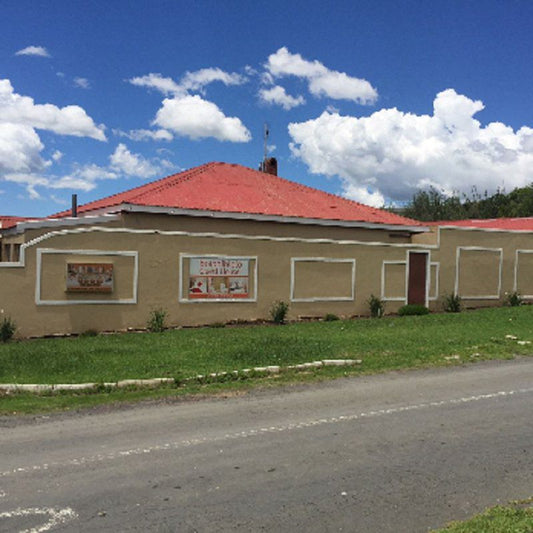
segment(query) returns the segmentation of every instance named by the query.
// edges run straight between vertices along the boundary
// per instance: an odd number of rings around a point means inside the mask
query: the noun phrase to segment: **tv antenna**
[[[268,140],[270,132],[269,130],[269,126],[267,122],[265,122],[264,125],[264,157],[263,161],[266,161],[268,153]]]

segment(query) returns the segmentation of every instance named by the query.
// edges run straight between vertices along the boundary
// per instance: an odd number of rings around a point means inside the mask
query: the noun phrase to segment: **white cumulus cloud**
[[[350,100],[360,104],[372,104],[378,99],[378,91],[366,80],[350,76],[345,73],[329,69],[318,61],[308,61],[299,54],[292,54],[285,46],[269,56],[265,66],[267,73],[265,80],[287,76],[295,76],[307,80],[311,94],[317,97],[326,96],[333,99],[339,99]]]
[[[162,107],[158,110],[152,125],[162,128],[155,133],[148,130],[135,130],[122,134],[134,140],[148,139],[159,140],[172,140],[171,130],[175,134],[196,140],[211,137],[222,141],[239,142],[248,142],[251,138],[251,134],[238,117],[227,117],[217,105],[197,94],[189,94],[193,91],[199,92],[203,95],[205,87],[209,84],[217,81],[227,85],[239,85],[246,82],[247,78],[237,73],[228,73],[219,68],[207,68],[191,72],[186,72],[179,82],[155,73],[127,80],[134,85],[158,90],[167,96],[162,103]]]
[[[48,179],[42,176],[36,174],[30,173],[11,173],[4,176],[5,181],[13,182],[18,184],[25,185],[27,191],[29,195],[30,199],[38,199],[42,197],[36,189],[37,186],[42,186],[46,187],[50,185],[50,183]]]
[[[207,85],[216,81],[222,82],[225,86],[240,85],[246,82],[247,78],[237,73],[228,73],[219,68],[205,68],[197,71],[190,72],[186,72],[182,78],[180,84],[184,89],[193,91],[201,89]]]
[[[116,129],[112,131],[116,135],[120,137],[125,137],[135,141],[153,140],[158,141],[171,141],[173,137],[172,133],[166,130],[162,129],[154,130],[140,129],[130,130],[129,132],[125,132],[121,130],[116,130]]]
[[[533,179],[533,129],[525,126],[515,131],[509,126],[495,121],[484,126],[473,116],[484,108],[483,103],[459,94],[454,89],[447,89],[437,94],[432,115],[417,115],[400,111],[395,108],[380,110],[367,117],[342,116],[337,113],[325,112],[317,118],[306,122],[289,124],[292,152],[308,166],[311,172],[340,177],[344,183],[344,191],[347,196],[365,202],[371,194],[371,204],[381,197],[398,202],[408,200],[418,188],[433,186],[449,194],[456,192],[469,194],[473,185],[479,190],[493,192],[501,186],[511,189],[529,184]]]
[[[100,180],[118,179],[119,175],[118,173],[106,167],[102,167],[93,163],[85,165],[76,166],[72,173],[68,177],[69,179],[87,182],[94,182]]]
[[[90,87],[90,83],[88,79],[87,78],[79,77],[75,77],[73,81],[74,85],[77,87],[85,89],[89,89]]]
[[[27,55],[31,56],[50,57],[50,55],[46,48],[41,46],[30,45],[16,52],[15,55]]]
[[[89,181],[85,179],[79,177],[71,176],[66,176],[54,179],[49,179],[48,182],[47,187],[53,189],[66,189],[81,190],[87,192],[93,190],[96,186],[95,181]]]
[[[115,151],[110,157],[111,168],[119,172],[128,176],[133,176],[143,178],[148,178],[153,177],[158,174],[159,168],[155,166],[149,161],[140,155],[131,153],[124,144],[120,143],[117,147]]]
[[[34,129],[28,126],[24,125],[9,123],[4,123],[0,121],[0,175],[6,172],[26,172],[39,171],[46,167],[46,162],[41,156],[41,151],[45,148]]]
[[[278,104],[286,110],[290,110],[291,108],[296,107],[305,103],[304,97],[300,95],[294,97],[286,93],[286,89],[278,85],[277,85],[268,89],[260,89],[259,93],[259,97],[262,102],[269,104]]]
[[[0,179],[26,186],[30,198],[40,198],[36,187],[48,187],[53,188],[58,185],[53,178],[47,177],[44,173],[55,162],[59,162],[63,154],[58,150],[54,151],[49,161],[42,157],[42,152],[45,147],[36,130],[44,130],[59,134],[93,138],[105,142],[104,126],[97,126],[81,107],[72,105],[61,108],[51,104],[35,104],[32,98],[15,93],[10,81],[0,79]]]
[[[251,134],[238,117],[226,117],[217,105],[202,98],[198,95],[190,95],[183,97],[178,97],[163,100],[162,106],[158,111],[152,124],[174,132],[179,135],[188,137],[195,140],[210,137],[223,141],[240,142],[248,142],[251,138]]]
[[[136,86],[143,87],[157,90],[166,95],[179,94],[184,94],[185,92],[181,86],[169,77],[164,77],[160,74],[156,73],[151,73],[147,75],[133,78],[127,81]]]
[[[236,85],[240,85],[246,82],[247,78],[237,73],[229,73],[219,68],[205,68],[199,70],[185,73],[178,83],[171,78],[165,77],[158,73],[149,73],[148,75],[132,78],[128,81],[132,84],[137,86],[155,89],[166,95],[185,96],[190,91],[202,91],[208,85],[216,81],[221,82],[227,86]]]
[[[104,126],[97,126],[81,107],[75,105],[71,105],[60,108],[51,104],[35,104],[33,98],[16,94],[9,79],[2,79],[0,83],[0,123],[8,123],[28,126],[37,129],[47,130],[59,134],[93,138],[98,140],[105,141]]]

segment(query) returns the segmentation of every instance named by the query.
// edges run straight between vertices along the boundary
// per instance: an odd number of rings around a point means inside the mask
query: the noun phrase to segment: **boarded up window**
[[[533,298],[533,250],[518,250],[516,256],[516,273],[515,290],[519,292],[524,297]]]
[[[355,300],[355,259],[314,258],[293,258],[291,276],[291,301],[342,301]]]
[[[501,263],[502,251],[498,249],[464,248],[459,248],[457,262],[457,270],[456,291],[462,298],[469,299],[498,299],[500,296],[501,278]]]
[[[406,297],[406,262],[400,261],[395,262],[384,262],[382,269],[382,298],[385,300],[405,301]]]

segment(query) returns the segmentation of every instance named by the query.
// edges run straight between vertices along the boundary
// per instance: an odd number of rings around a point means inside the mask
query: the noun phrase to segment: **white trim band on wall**
[[[351,301],[355,301],[355,287],[356,265],[356,260],[352,258],[338,258],[316,257],[296,257],[291,258],[290,281],[290,302],[330,302]],[[351,281],[350,296],[346,297],[340,296],[324,297],[295,298],[295,264],[298,262],[312,262],[335,263],[348,263],[352,265],[351,274]]]
[[[36,251],[36,270],[35,301],[36,305],[84,305],[107,304],[136,304],[138,291],[138,270],[139,264],[137,251],[112,251],[108,250],[64,249],[38,248]],[[132,298],[96,300],[45,300],[41,298],[42,256],[49,254],[77,255],[98,256],[111,256],[132,257],[134,262],[132,285]]]

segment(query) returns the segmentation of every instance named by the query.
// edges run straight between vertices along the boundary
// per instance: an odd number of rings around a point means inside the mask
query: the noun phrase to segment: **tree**
[[[427,190],[420,190],[413,195],[412,199],[405,207],[397,211],[403,215],[421,221],[430,221],[511,217],[524,217],[533,216],[533,183],[526,187],[514,189],[507,195],[504,189],[498,189],[495,194],[489,196],[487,190],[482,196],[474,185],[470,195],[463,195],[462,199],[456,194],[448,196],[432,187]]]

